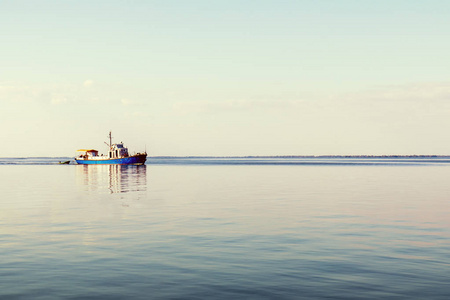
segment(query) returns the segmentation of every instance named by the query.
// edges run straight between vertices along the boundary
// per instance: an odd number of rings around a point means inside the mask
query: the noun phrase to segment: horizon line
[[[162,155],[148,156],[148,158],[397,158],[402,157],[407,158],[416,157],[450,157],[450,154],[446,155],[428,154],[427,155],[421,154],[397,154],[375,155],[368,154],[354,155],[336,155],[330,154],[332,155],[234,155],[226,156],[222,155],[218,156],[210,155],[188,155],[184,156],[174,155]],[[20,159],[33,158],[63,158],[74,157],[72,156],[32,156],[20,157],[14,156],[16,157],[0,157],[0,159],[7,158],[11,159],[12,158]]]

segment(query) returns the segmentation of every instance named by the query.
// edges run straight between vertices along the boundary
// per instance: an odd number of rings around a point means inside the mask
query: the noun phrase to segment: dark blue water
[[[93,166],[57,165],[66,158],[29,158],[25,159],[0,159],[0,288],[0,299],[227,299],[234,298],[257,299],[448,299],[450,295],[450,187],[449,183],[450,163],[444,158],[352,158],[263,158],[153,158],[145,166]]]

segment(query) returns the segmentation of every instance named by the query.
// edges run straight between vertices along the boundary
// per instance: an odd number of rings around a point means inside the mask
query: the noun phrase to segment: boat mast
[[[112,138],[111,131],[110,131],[108,136],[109,140],[109,145],[107,142],[103,142],[109,147],[109,151],[111,151],[112,143]]]
[[[109,144],[106,142],[104,142],[105,144],[109,146],[109,158],[113,157],[112,156],[112,138],[111,131],[110,131],[108,136],[109,140]]]

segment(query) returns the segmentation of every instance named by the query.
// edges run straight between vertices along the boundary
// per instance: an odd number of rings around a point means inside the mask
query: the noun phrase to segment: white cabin
[[[110,148],[109,154],[108,156],[110,159],[127,157],[129,156],[128,151],[129,150],[125,147],[124,147],[122,143],[118,144],[113,144]]]

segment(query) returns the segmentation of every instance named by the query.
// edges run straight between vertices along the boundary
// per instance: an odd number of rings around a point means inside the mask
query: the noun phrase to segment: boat
[[[135,165],[141,165],[145,164],[147,156],[146,152],[129,155],[128,148],[124,147],[123,142],[114,144],[112,142],[112,136],[110,131],[109,136],[109,144],[105,142],[108,146],[108,155],[99,155],[97,150],[93,149],[81,149],[77,150],[77,155],[75,158],[75,163],[85,165],[96,164]]]
[[[62,161],[64,162],[59,161],[59,164],[70,164],[70,161]]]

